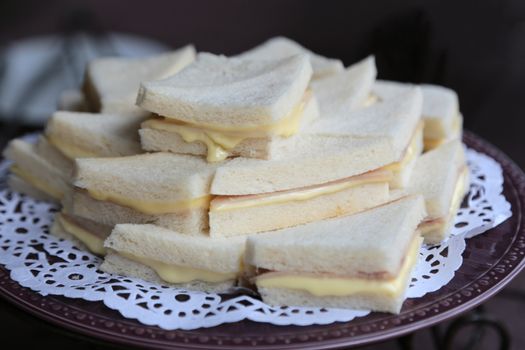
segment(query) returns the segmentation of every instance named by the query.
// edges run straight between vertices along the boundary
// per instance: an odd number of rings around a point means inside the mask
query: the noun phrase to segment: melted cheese
[[[46,139],[64,155],[69,159],[82,158],[89,158],[98,156],[96,153],[85,150],[75,145],[67,143],[52,136],[48,135]]]
[[[148,201],[131,199],[122,195],[96,191],[95,190],[87,189],[88,194],[93,198],[97,200],[111,202],[123,206],[131,208],[143,213],[155,215],[173,213],[199,208],[207,208],[210,202],[211,196],[208,195],[197,198],[172,202],[164,201]]]
[[[305,201],[317,197],[338,192],[354,187],[375,183],[388,183],[391,178],[391,172],[380,170],[372,173],[364,174],[360,176],[355,176],[341,181],[337,181],[326,184],[301,189],[277,192],[268,194],[231,197],[224,198],[216,197],[221,200],[215,200],[211,202],[210,210],[215,212],[233,210],[250,207],[270,205],[295,201]]]
[[[47,194],[56,199],[61,199],[64,195],[62,191],[58,189],[54,188],[47,183],[43,181],[39,178],[32,175],[15,165],[9,167],[11,172],[19,177],[39,190]]]
[[[401,160],[397,162],[395,162],[383,167],[382,169],[389,170],[394,172],[398,172],[402,170],[406,165],[412,161],[418,156],[419,144],[419,138],[421,137],[422,129],[422,124],[420,123],[417,128]]]
[[[161,279],[169,283],[185,283],[193,281],[202,281],[212,283],[216,283],[236,279],[237,277],[237,272],[227,273],[223,273],[207,270],[169,264],[148,258],[140,257],[124,252],[117,252],[122,256],[133,261],[143,264],[153,269]]]
[[[207,158],[208,162],[216,162],[224,160],[229,156],[229,152],[245,139],[265,137],[272,135],[288,137],[294,134],[298,131],[305,106],[312,97],[310,92],[307,92],[301,102],[285,117],[278,122],[274,124],[250,127],[224,127],[200,123],[185,123],[172,118],[156,119],[151,119],[144,122],[141,127],[165,131],[179,134],[185,142],[189,143],[198,141],[204,143],[207,147]]]
[[[467,189],[466,188],[468,181],[468,168],[465,167],[461,172],[455,186],[450,206],[449,211],[447,215],[443,217],[430,219],[421,223],[419,227],[423,236],[431,235],[432,234],[447,229],[459,209],[464,196]]]
[[[358,294],[368,294],[383,295],[389,297],[395,297],[402,293],[410,276],[410,273],[417,260],[419,250],[422,242],[422,238],[418,236],[411,244],[398,275],[395,278],[386,280],[374,279],[352,278],[339,277],[292,274],[285,274],[280,272],[272,273],[264,273],[256,278],[256,283],[258,287],[269,288],[277,288],[303,290],[315,296],[348,296]]]
[[[96,254],[102,255],[106,255],[106,250],[104,247],[104,240],[95,235],[61,215],[57,215],[57,219],[65,231],[72,235],[80,241],[87,246],[90,251]]]

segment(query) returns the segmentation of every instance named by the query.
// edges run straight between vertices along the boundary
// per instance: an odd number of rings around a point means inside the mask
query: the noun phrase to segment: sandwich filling
[[[65,231],[73,236],[86,245],[89,250],[95,254],[104,255],[106,254],[106,250],[104,247],[104,242],[105,238],[110,234],[110,230],[105,230],[108,232],[102,232],[94,230],[90,230],[85,226],[78,221],[71,217],[65,214],[58,214],[56,218],[61,226]]]
[[[164,201],[160,200],[156,201],[137,199],[133,199],[120,194],[103,192],[91,189],[86,189],[89,195],[96,200],[112,202],[112,203],[131,208],[146,214],[156,215],[174,213],[186,211],[199,208],[208,208],[212,196],[206,195],[201,197],[190,199],[175,201]]]
[[[419,226],[419,229],[423,237],[432,236],[438,233],[444,233],[454,218],[455,215],[459,209],[464,196],[467,190],[468,178],[468,167],[463,167],[457,180],[451,200],[449,212],[444,216],[425,219]]]
[[[160,278],[166,282],[175,284],[180,283],[186,283],[194,281],[201,281],[211,283],[218,283],[236,279],[239,272],[227,272],[227,273],[195,268],[185,266],[170,264],[149,258],[141,257],[125,252],[117,251],[118,254],[128,259],[139,263],[149,267],[155,271]]]
[[[437,123],[439,122],[432,122],[432,119],[425,120],[425,129],[424,146],[424,150],[427,151],[436,148],[450,140],[461,137],[462,123],[462,117],[459,111],[454,118],[448,135],[444,130],[442,133],[445,134],[441,137],[432,137],[427,134],[436,134],[429,131],[430,130],[434,130],[438,128]]]
[[[403,170],[405,166],[415,159],[420,154],[422,150],[420,141],[422,136],[423,128],[423,124],[419,123],[402,157],[399,161],[395,162],[383,167],[382,169],[389,170],[395,173],[399,172]]]
[[[221,161],[227,158],[232,150],[245,139],[254,138],[262,138],[272,136],[288,137],[297,133],[299,129],[304,110],[306,106],[313,97],[311,91],[306,91],[300,103],[286,116],[276,123],[267,125],[246,127],[225,127],[200,123],[188,123],[172,118],[151,119],[144,122],[141,127],[165,131],[172,133],[177,133],[186,143],[197,142],[203,142],[207,147],[207,160],[210,162],[216,162]]]
[[[275,192],[267,194],[234,196],[218,196],[213,199],[210,206],[210,210],[215,212],[233,210],[251,207],[270,205],[295,201],[305,201],[313,198],[346,190],[346,189],[373,183],[389,182],[392,175],[390,171],[381,169],[344,179],[331,182],[320,185],[316,185],[302,188]]]
[[[47,182],[43,181],[39,178],[33,175],[19,167],[15,165],[10,166],[10,171],[17,176],[34,187],[43,192],[56,199],[61,199],[64,194],[60,189],[55,188]]]
[[[399,272],[394,278],[383,279],[373,278],[345,277],[345,276],[315,274],[279,272],[269,272],[259,275],[254,279],[257,287],[302,290],[316,296],[348,296],[360,294],[371,294],[389,297],[397,297],[403,292],[409,279],[413,267],[417,261],[418,254],[423,239],[418,235],[411,243],[406,255],[402,262]]]
[[[65,156],[70,159],[74,160],[76,158],[89,158],[98,156],[96,153],[89,151],[77,146],[59,139],[51,135],[47,135],[46,137],[50,144],[51,144],[61,152]]]

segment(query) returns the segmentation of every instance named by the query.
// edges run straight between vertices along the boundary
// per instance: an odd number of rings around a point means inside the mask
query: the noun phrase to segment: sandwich
[[[221,161],[230,156],[237,156],[268,159],[269,149],[273,143],[297,133],[301,125],[317,117],[318,112],[314,96],[307,88],[313,71],[306,55],[293,56],[277,60],[264,60],[254,61],[200,53],[195,62],[179,73],[167,79],[142,83],[137,99],[138,106],[158,116],[144,122],[140,131],[142,146],[146,151],[172,151],[178,153],[201,155],[207,155],[207,161],[214,162]]]
[[[313,74],[312,79],[314,80],[341,72],[344,68],[343,64],[340,59],[329,58],[319,55],[310,51],[291,39],[284,37],[274,37],[259,45],[258,46],[240,54],[234,57],[253,60],[268,60],[279,59],[301,54],[305,54],[309,57],[313,70]]]
[[[423,198],[419,196],[408,196],[387,204],[357,214],[317,222],[278,231],[254,235],[247,238],[245,256],[245,263],[248,277],[256,286],[265,303],[277,306],[305,306],[358,309],[399,313],[405,297],[405,292],[411,278],[411,271],[417,261],[422,240],[417,229],[419,224],[426,214]]]
[[[206,235],[197,235],[189,236],[158,227],[154,225],[142,225],[122,224],[115,227],[104,245],[108,252],[100,269],[105,272],[134,277],[155,283],[168,284],[178,288],[211,292],[224,292],[236,284],[237,279],[241,273],[242,260],[245,244],[245,237],[236,237],[228,239],[212,238]]]
[[[441,86],[424,84],[420,86],[423,94],[423,99],[422,116],[424,123],[424,146],[425,150],[429,150],[449,141],[456,139],[461,139],[462,131],[463,118],[459,110],[459,106],[457,94],[453,90]],[[389,81],[382,81],[378,80],[374,85],[372,96],[377,99],[384,100],[395,98],[399,98],[399,94],[405,90],[413,87],[414,85]]]
[[[60,238],[71,240],[78,248],[88,250],[95,254],[102,256],[106,254],[106,250],[104,247],[104,241],[109,235],[111,233],[112,227],[102,225],[94,221],[74,216],[64,212],[62,212],[55,215],[54,221],[50,229],[50,233]]]
[[[209,188],[216,167],[199,157],[158,152],[158,153],[119,157],[97,158],[84,158],[76,160],[76,172],[73,184],[74,188],[70,202],[64,204],[67,211],[76,216],[89,219],[108,226],[124,223],[144,224],[149,223],[165,227],[175,231],[187,234],[198,234],[204,232],[208,225],[207,215],[210,198]]]
[[[25,193],[39,199],[55,201],[60,201],[70,188],[71,179],[75,158],[84,157],[101,157],[130,155],[142,152],[138,138],[137,129],[144,118],[140,116],[109,114],[98,114],[79,112],[57,111],[51,117],[44,132],[34,144],[22,139],[16,139],[10,142],[4,153],[5,157],[13,161],[8,181],[10,188],[18,192]]]
[[[157,80],[173,75],[192,62],[195,57],[195,50],[193,46],[189,45],[175,51],[144,58],[131,58],[113,57],[97,59],[90,61],[86,69],[83,86],[84,96],[90,111],[103,113],[136,114],[147,115],[147,113],[136,106],[135,102],[138,89],[141,82],[147,80]]]
[[[395,155],[395,161],[384,168],[393,171],[393,177],[389,185],[393,188],[400,188],[407,185],[416,160],[423,149],[423,125],[421,121],[422,99],[421,90],[417,87],[406,89],[399,93],[398,98],[384,100],[364,108],[353,110],[347,105],[353,101],[353,93],[339,83],[337,76],[331,76],[323,86],[323,94],[318,94],[321,113],[321,117],[313,122],[304,129],[302,133],[319,135],[346,136],[360,139],[367,138],[382,138],[389,142],[392,151]],[[370,65],[374,62],[369,59],[361,64]],[[361,102],[366,97],[362,95]]]
[[[425,153],[418,159],[410,183],[403,193],[421,193],[424,197],[428,215],[419,227],[426,244],[437,244],[449,237],[452,223],[465,195],[469,189],[469,173],[466,163],[464,150],[463,146],[459,140],[453,140]]]

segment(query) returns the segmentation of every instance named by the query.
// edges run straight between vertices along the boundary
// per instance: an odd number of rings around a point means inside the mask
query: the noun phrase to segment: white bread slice
[[[320,113],[322,117],[328,117],[340,115],[346,115],[351,111],[362,106],[367,99],[374,83],[377,73],[374,56],[369,56],[363,60],[352,65],[345,70],[321,79],[312,82],[311,87],[321,103],[320,104]]]
[[[396,201],[357,214],[330,219],[277,231],[255,235],[248,237],[244,261],[249,265],[271,271],[321,274],[328,273],[343,276],[359,276],[363,274],[380,274],[386,276],[395,277],[414,237],[417,227],[426,215],[424,203],[422,196],[406,196]]]
[[[125,157],[103,158],[84,158],[76,160],[76,173],[74,185],[79,188],[136,200],[148,202],[190,200],[209,195],[209,189],[215,168],[215,166],[198,157],[159,152],[159,153],[144,154]]]
[[[288,139],[282,144],[273,144],[280,151],[274,159],[268,161],[256,159],[236,158],[221,164],[217,169],[211,187],[211,193],[215,195],[241,195],[267,193],[315,185],[346,178],[380,168],[399,159],[399,154],[394,151],[386,138],[356,138],[343,135],[332,135],[299,134],[294,137]]]
[[[11,169],[18,177],[23,179],[27,183],[57,200],[61,199],[69,189],[70,170],[58,168],[42,157],[36,151],[36,146],[22,139],[14,139],[8,145],[4,151],[4,157],[15,162]],[[24,187],[16,186],[20,183],[14,180],[15,190],[24,190]],[[33,193],[26,192],[29,196]]]
[[[135,115],[101,114],[61,111],[53,113],[46,127],[45,134],[49,141],[64,154],[70,158],[87,157],[100,157],[121,156],[137,154],[142,152],[138,138],[138,129],[144,117]]]
[[[58,202],[58,199],[43,191],[35,187],[28,182],[24,180],[20,177],[12,173],[10,173],[7,178],[7,184],[9,188],[13,191],[27,195],[35,199],[44,201],[53,202]]]
[[[166,151],[176,153],[205,156],[208,152],[207,146],[202,142],[197,141],[189,143],[185,142],[179,134],[175,133],[146,127],[147,126],[143,126],[139,131],[142,147],[145,151]],[[248,158],[271,159],[279,153],[279,148],[271,144],[275,143],[277,145],[283,142],[281,136],[270,135],[263,138],[249,138],[245,139],[232,149],[228,151],[231,156],[238,156]],[[301,118],[301,127],[307,125],[319,115],[318,105],[315,96],[311,96],[303,111],[303,115]]]
[[[129,58],[115,57],[95,59],[88,64],[86,71],[83,90],[91,111],[104,113],[147,114],[135,106],[137,92],[141,81],[162,79],[176,73],[189,64],[195,59],[195,49],[191,44],[175,51],[144,58]]]
[[[165,117],[194,124],[204,124],[222,127],[248,127],[261,126],[276,123],[287,115],[302,99],[313,71],[306,55],[299,55],[276,60],[255,61],[214,55],[206,53],[199,53],[196,61],[175,75],[163,80],[142,82],[137,99],[137,105],[147,110]]]
[[[232,287],[235,285],[236,281],[234,280],[216,283],[209,283],[201,281],[192,281],[188,283],[171,284],[163,281],[153,269],[147,266],[126,258],[114,252],[109,251],[100,267],[102,271],[113,274],[137,278],[160,285],[165,285],[184,290],[188,290],[219,293],[228,291]]]
[[[58,110],[71,111],[77,111],[81,112],[82,111],[87,112],[88,110],[87,102],[81,90],[75,89],[68,89],[63,91],[59,96],[57,107],[58,107]]]
[[[152,215],[140,212],[132,208],[113,203],[109,201],[102,201],[94,199],[84,192],[79,190],[73,192],[69,201],[63,203],[65,209],[72,214],[98,222],[105,225],[112,226],[125,223],[138,224],[153,224],[164,227],[177,232],[194,235],[203,233],[208,231],[208,208],[206,207],[189,209],[173,213]]]
[[[312,79],[317,79],[341,72],[344,68],[343,64],[340,59],[329,58],[319,55],[305,48],[296,42],[286,37],[279,36],[270,39],[263,43],[251,49],[236,56],[240,58],[258,60],[278,59],[300,54],[308,54],[313,70],[313,75]]]
[[[361,185],[307,199],[283,202],[266,205],[241,208],[222,211],[209,211],[210,237],[226,237],[238,235],[242,235],[285,228],[333,217],[355,213],[385,203],[389,198],[388,182],[380,182]]]
[[[409,185],[406,189],[406,193],[421,193],[424,197],[429,218],[438,218],[448,215],[455,188],[460,172],[466,165],[466,160],[463,146],[459,140],[454,140],[425,153],[417,160]]]
[[[186,267],[220,273],[233,273],[239,275],[241,271],[241,265],[245,244],[245,237],[240,237],[225,239],[218,238],[214,239],[206,235],[190,236],[171,231],[152,225],[126,225],[116,225],[110,237],[105,241],[105,247],[113,251],[130,255],[134,257],[151,259],[166,264],[182,267]],[[235,283],[235,279],[220,283],[227,288]],[[147,272],[143,268],[141,272],[136,271],[135,275],[143,274],[148,279],[152,277],[143,273]],[[126,275],[131,272],[129,266],[123,271],[118,272]],[[209,288],[210,283],[201,283],[203,288]],[[105,262],[100,269],[107,271]],[[183,288],[198,287],[185,284]],[[117,262],[116,266],[123,266]]]
[[[402,93],[395,99],[389,99],[371,106],[351,112],[347,112],[343,109],[341,114],[326,115],[316,120],[306,127],[304,131],[306,133],[325,135],[349,135],[360,138],[365,138],[386,137],[392,147],[399,155],[398,160],[411,140],[414,133],[420,122],[422,106],[422,95],[421,91],[417,86]],[[320,105],[341,102],[336,100],[332,101],[319,99]]]

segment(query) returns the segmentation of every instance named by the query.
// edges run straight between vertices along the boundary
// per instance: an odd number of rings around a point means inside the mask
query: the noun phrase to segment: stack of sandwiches
[[[265,302],[274,305],[356,308],[399,313],[421,243],[436,244],[447,238],[455,214],[468,187],[468,171],[461,142],[461,120],[455,95],[445,88],[376,81],[377,70],[372,56],[345,68],[340,60],[319,56],[287,38],[278,37],[233,58],[195,52],[192,45],[164,55],[142,59],[111,58],[94,61],[87,68],[82,92],[65,99],[63,104],[78,110],[55,112],[36,144],[14,139],[4,153],[13,163],[9,184],[15,190],[41,198],[54,199],[63,205],[50,231],[105,257],[101,270],[192,290],[224,292],[238,285],[257,289]]]
[[[176,73],[194,60],[195,50],[192,45],[181,49],[157,56],[137,59],[123,58],[103,58],[92,61],[87,67],[82,91],[66,91],[59,104],[64,110],[58,111],[51,116],[45,131],[38,139],[36,143],[30,143],[23,139],[16,139],[10,142],[4,153],[4,157],[13,161],[12,172],[9,176],[8,184],[15,190],[38,198],[60,202],[70,190],[75,159],[83,157],[99,157],[131,155],[142,152],[136,130],[138,125],[150,114],[135,105],[136,92],[141,82],[148,79],[160,79]]]

